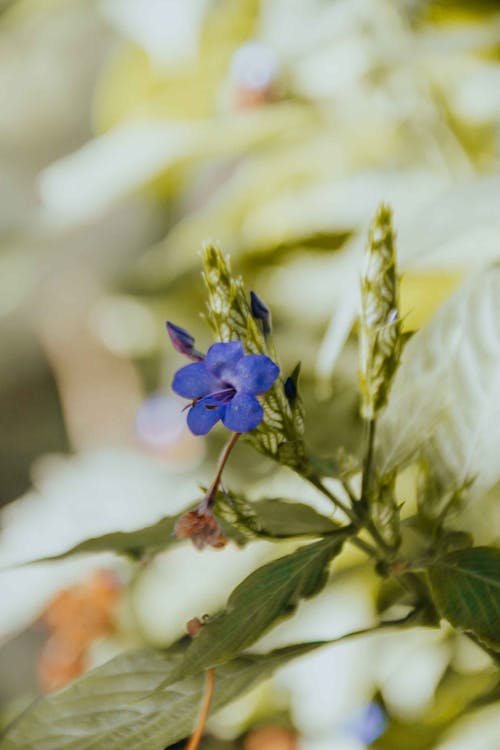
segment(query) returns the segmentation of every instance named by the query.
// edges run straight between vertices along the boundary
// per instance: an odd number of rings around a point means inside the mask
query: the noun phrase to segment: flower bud
[[[195,361],[202,361],[205,356],[194,348],[195,338],[184,329],[172,323],[167,321],[166,326],[169,337],[174,348],[180,353]]]
[[[286,378],[284,384],[284,388],[285,394],[291,407],[294,403],[297,396],[297,387],[292,377],[290,376]]]
[[[269,308],[265,304],[258,296],[255,292],[251,291],[250,294],[250,305],[253,318],[261,322],[262,331],[265,337],[271,333],[271,316]]]
[[[201,550],[206,546],[210,546],[217,549],[222,548],[227,544],[228,540],[222,532],[220,525],[210,509],[201,506],[196,509],[185,513],[176,523],[174,532],[177,539],[184,539],[189,538],[197,549]]]

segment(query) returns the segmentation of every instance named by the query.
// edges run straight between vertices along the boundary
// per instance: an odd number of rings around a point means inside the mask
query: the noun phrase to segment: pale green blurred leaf
[[[412,338],[404,349],[401,365],[395,379],[387,409],[380,419],[377,444],[378,467],[383,474],[407,462],[419,453],[425,456],[445,488],[454,489],[463,486],[471,477],[475,479],[470,491],[477,496],[485,492],[500,479],[500,465],[498,461],[498,446],[500,442],[500,315],[500,267],[493,267],[478,274],[444,305],[432,321]]]

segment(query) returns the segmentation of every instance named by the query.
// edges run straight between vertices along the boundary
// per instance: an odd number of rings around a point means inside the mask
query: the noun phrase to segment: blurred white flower
[[[104,15],[120,33],[145,49],[153,62],[160,67],[184,66],[196,58],[198,51],[199,35],[208,0],[100,0],[99,6]]]

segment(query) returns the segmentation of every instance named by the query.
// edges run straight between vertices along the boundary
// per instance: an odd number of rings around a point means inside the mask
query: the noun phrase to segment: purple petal
[[[246,432],[250,431],[259,425],[263,417],[264,412],[262,407],[258,400],[252,395],[245,393],[238,393],[226,408],[225,415],[222,416],[222,421],[227,428],[235,432]]]
[[[244,355],[242,343],[239,340],[234,342],[213,344],[209,349],[207,353],[205,362],[208,370],[221,381],[226,382],[227,378],[233,373],[238,362]]]
[[[218,405],[211,399],[203,399],[190,409],[188,413],[187,420],[188,427],[194,435],[206,435],[212,427],[223,417],[226,407]]]
[[[186,398],[193,399],[200,398],[220,389],[220,383],[207,370],[205,362],[198,362],[187,365],[176,372],[172,384],[172,388],[177,394]]]
[[[255,395],[261,394],[270,389],[276,380],[280,372],[279,368],[270,358],[265,355],[260,355],[250,354],[245,356],[238,362],[230,382],[239,391]]]

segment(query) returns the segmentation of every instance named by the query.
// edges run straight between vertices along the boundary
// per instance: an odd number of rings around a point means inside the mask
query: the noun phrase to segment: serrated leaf
[[[177,645],[165,652],[149,649],[118,656],[99,668],[89,673],[62,691],[38,701],[13,724],[0,741],[0,750],[122,750],[127,747],[136,750],[160,750],[186,737],[193,729],[199,712],[205,677],[204,673],[186,677],[159,691],[160,683],[175,670],[182,658],[182,649]],[[270,675],[273,671],[290,660],[315,648],[321,644],[302,644],[262,655],[244,655],[217,669],[212,707],[212,714]]]
[[[492,547],[478,547],[454,551],[435,561],[427,570],[433,596],[441,615],[455,627],[472,633],[481,641],[495,650],[500,650],[500,550]]]
[[[300,548],[291,554],[268,563],[251,574],[232,592],[225,608],[211,619],[189,646],[175,676],[195,673],[203,669],[224,663],[253,643],[278,621],[292,614],[301,599],[311,597],[318,593],[326,583],[329,563],[340,551],[348,533],[342,529],[336,535]]]
[[[409,461],[418,454],[423,455],[432,465],[444,487],[450,490],[461,488],[470,478],[475,478],[470,491],[477,496],[484,493],[500,479],[500,464],[498,460],[498,450],[500,443],[500,286],[500,267],[494,267],[479,274],[444,305],[434,319],[409,341],[403,352],[401,365],[396,375],[387,410],[381,417],[378,428],[377,461],[380,473],[385,473]]]
[[[272,498],[260,501],[250,502],[240,496],[231,493],[231,502],[220,496],[217,501],[216,508],[216,514],[223,518],[226,522],[250,536],[272,539],[277,539],[301,536],[321,536],[329,534],[338,530],[337,524],[319,513],[310,506],[303,503],[295,503]]]

